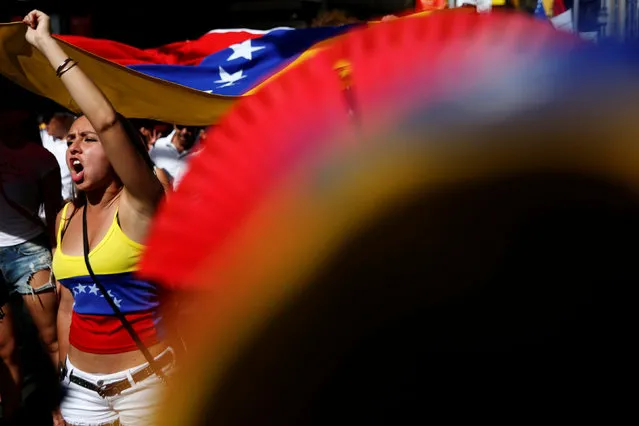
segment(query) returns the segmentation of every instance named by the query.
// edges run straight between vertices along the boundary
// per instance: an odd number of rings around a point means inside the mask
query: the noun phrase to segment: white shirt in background
[[[173,190],[177,189],[177,186],[181,181],[184,177],[188,170],[188,163],[187,165],[186,165],[179,170],[177,175],[173,178]],[[188,157],[189,161],[194,157],[199,154],[200,150],[191,150],[191,152]]]
[[[154,162],[156,167],[163,169],[169,175],[173,182],[173,188],[175,188],[186,172],[190,158],[192,155],[193,149],[179,153],[177,149],[171,141],[175,133],[174,129],[170,134],[162,138],[158,138],[154,145],[149,152],[150,158]]]
[[[43,146],[54,155],[59,166],[60,170],[62,191],[61,193],[63,200],[69,200],[73,198],[73,183],[72,183],[70,171],[66,162],[67,144],[65,140],[55,138],[47,133],[46,129],[41,129],[40,134]]]

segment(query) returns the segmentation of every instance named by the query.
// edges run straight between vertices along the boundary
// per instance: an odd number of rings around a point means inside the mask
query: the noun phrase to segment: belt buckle
[[[108,387],[108,385],[104,384],[103,380],[98,380],[96,384],[97,385],[97,389],[96,391],[100,397],[105,398],[110,395],[108,395],[106,394]]]

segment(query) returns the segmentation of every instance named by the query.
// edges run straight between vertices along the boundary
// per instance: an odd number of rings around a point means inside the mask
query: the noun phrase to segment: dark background
[[[73,33],[72,19],[82,17],[90,17],[92,24],[91,36],[116,40],[142,48],[153,47],[174,41],[197,38],[211,29],[220,28],[251,28],[264,29],[282,25],[295,26],[311,20],[323,6],[329,9],[338,8],[362,19],[399,11],[414,7],[414,0],[246,0],[232,1],[210,0],[138,0],[124,1],[60,0],[0,0],[0,4],[7,4],[7,7],[0,7],[0,17],[3,23],[15,16],[21,16],[35,7],[51,15],[58,14],[62,17],[62,33]]]

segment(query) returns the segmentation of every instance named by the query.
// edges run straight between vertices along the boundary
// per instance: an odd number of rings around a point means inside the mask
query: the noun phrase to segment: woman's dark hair
[[[152,169],[156,166],[151,159],[148,150],[144,137],[140,131],[133,125],[131,121],[119,113],[116,114],[118,118],[122,124],[127,134],[134,143],[135,148],[139,151],[148,167]]]
[[[148,129],[152,129],[157,125],[162,124],[162,122],[157,120],[142,118],[129,118],[128,121],[137,129],[144,127]]]

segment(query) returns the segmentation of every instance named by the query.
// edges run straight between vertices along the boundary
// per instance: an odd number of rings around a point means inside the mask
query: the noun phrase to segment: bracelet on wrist
[[[56,76],[60,76],[63,69],[69,62],[73,61],[72,58],[68,57],[56,68]]]
[[[59,78],[65,73],[77,65],[78,65],[78,63],[77,61],[73,61],[71,64],[62,70],[60,72],[58,75]]]

